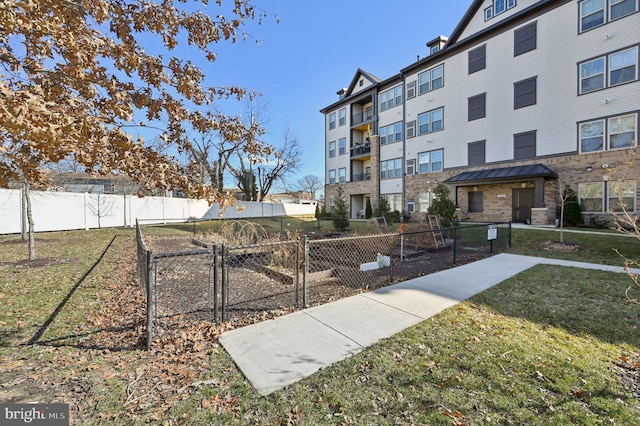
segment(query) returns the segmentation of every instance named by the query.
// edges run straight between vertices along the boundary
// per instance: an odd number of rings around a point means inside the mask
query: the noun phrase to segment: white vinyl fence
[[[181,198],[161,197],[148,197],[140,198],[130,195],[118,195],[87,193],[75,193],[31,191],[32,212],[35,230],[39,232],[109,227],[132,226],[138,218],[146,223],[162,223],[177,221],[219,219],[220,209],[218,205],[209,206],[206,201]],[[226,209],[222,217],[227,218],[242,218],[303,215],[314,215],[315,205],[257,203],[253,202],[238,202],[237,206]],[[20,233],[22,228],[22,190],[0,189],[0,234]]]

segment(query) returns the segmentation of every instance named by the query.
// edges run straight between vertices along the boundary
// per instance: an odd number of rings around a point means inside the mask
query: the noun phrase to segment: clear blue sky
[[[299,177],[310,174],[324,179],[324,136],[323,117],[319,110],[337,101],[336,91],[349,85],[358,67],[382,79],[386,79],[428,52],[426,43],[441,35],[449,36],[471,4],[472,0],[449,0],[445,2],[418,0],[375,0],[371,1],[333,0],[312,1],[306,0],[254,0],[254,4],[279,17],[279,24],[272,15],[264,19],[261,25],[251,21],[244,29],[253,37],[260,40],[259,44],[252,38],[234,44],[224,43],[214,47],[219,57],[215,63],[199,63],[207,75],[208,83],[218,86],[236,85],[260,91],[269,116],[267,141],[277,145],[282,141],[282,127],[287,127],[295,133],[303,148],[303,164],[297,177],[289,180],[293,182]],[[223,112],[234,113],[234,105],[225,104]],[[216,13],[215,2],[210,2],[208,13]]]

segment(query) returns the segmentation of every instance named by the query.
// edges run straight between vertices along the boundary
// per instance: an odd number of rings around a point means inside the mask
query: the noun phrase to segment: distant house
[[[375,207],[383,196],[393,210],[422,215],[432,203],[434,187],[440,182],[447,184],[462,216],[474,220],[554,224],[562,187],[569,184],[578,194],[584,214],[609,217],[621,210],[620,201],[628,212],[638,212],[640,156],[638,152],[640,105],[640,6],[638,1],[594,0],[475,0],[449,37],[440,36],[427,43],[430,55],[400,67],[398,73],[383,80],[359,68],[346,88],[339,90],[337,101],[320,110],[325,118],[325,207],[330,211],[334,205],[337,185],[342,187],[352,219],[365,209],[368,198]],[[426,1],[423,13],[430,13]]]

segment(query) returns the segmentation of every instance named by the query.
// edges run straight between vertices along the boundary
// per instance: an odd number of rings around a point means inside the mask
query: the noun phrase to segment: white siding
[[[515,8],[509,9],[487,21],[485,21],[484,14],[485,9],[489,7],[493,4],[493,0],[485,0],[482,6],[474,16],[459,37],[458,41],[461,41],[511,16],[516,13],[518,13],[536,3],[540,2],[542,0],[517,0]]]

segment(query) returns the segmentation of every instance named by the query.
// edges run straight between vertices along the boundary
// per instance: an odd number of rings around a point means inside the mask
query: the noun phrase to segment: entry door
[[[513,208],[512,221],[516,223],[530,223],[531,217],[531,209],[534,204],[534,189],[513,189]]]

